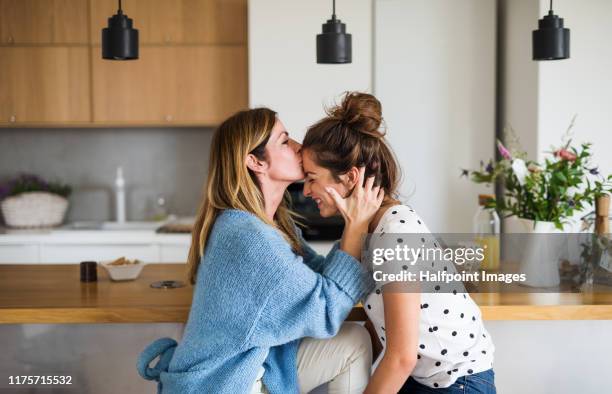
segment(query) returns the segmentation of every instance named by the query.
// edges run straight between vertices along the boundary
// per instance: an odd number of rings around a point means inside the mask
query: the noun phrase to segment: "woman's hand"
[[[345,226],[339,248],[357,259],[360,259],[361,253],[362,238],[368,231],[369,222],[370,222],[380,207],[384,197],[384,191],[378,186],[374,187],[374,177],[369,177],[364,187],[365,167],[359,168],[359,179],[352,192],[346,199],[341,197],[333,188],[326,188],[326,190],[334,201],[338,209],[344,218],[345,222]]]
[[[358,182],[353,189],[350,195],[346,198],[342,198],[335,189],[327,186],[326,191],[334,201],[345,221],[347,226],[352,225],[359,226],[368,225],[380,207],[384,198],[384,190],[378,186],[374,186],[374,177],[369,177],[363,186],[365,175],[365,167],[359,168],[359,177]]]

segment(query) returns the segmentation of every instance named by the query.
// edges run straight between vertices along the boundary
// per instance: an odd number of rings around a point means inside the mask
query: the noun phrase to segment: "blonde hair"
[[[268,108],[257,108],[236,113],[222,123],[215,131],[211,145],[208,176],[203,196],[192,232],[192,240],[188,257],[188,275],[191,283],[195,284],[197,271],[213,226],[218,215],[225,209],[236,209],[252,213],[264,222],[277,228],[287,240],[295,253],[302,253],[301,244],[295,226],[294,215],[289,208],[289,194],[285,191],[285,197],[279,206],[272,222],[266,215],[263,195],[256,177],[247,167],[246,158],[250,152],[260,160],[265,160],[265,146],[270,137],[271,131],[276,121],[276,113]]]

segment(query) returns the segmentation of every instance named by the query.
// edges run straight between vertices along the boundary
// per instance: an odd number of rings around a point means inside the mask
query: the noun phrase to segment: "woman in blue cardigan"
[[[354,304],[371,291],[374,285],[371,276],[359,263],[361,240],[373,215],[379,208],[384,196],[379,187],[374,187],[372,178],[363,183],[364,171],[361,171],[361,183],[346,200],[346,223],[342,239],[326,257],[319,256],[305,244],[288,208],[286,188],[303,177],[299,144],[291,139],[274,111],[264,108],[238,112],[221,124],[216,131],[211,146],[208,180],[193,232],[188,262],[190,279],[195,286],[190,313],[180,345],[171,338],[162,338],[149,345],[138,358],[138,371],[144,378],[158,381],[158,392],[179,393],[288,393],[307,392],[322,383],[329,382],[329,393],[361,393],[367,384],[371,363],[371,352],[368,335],[362,327],[343,322]],[[149,364],[159,357],[154,367]]]

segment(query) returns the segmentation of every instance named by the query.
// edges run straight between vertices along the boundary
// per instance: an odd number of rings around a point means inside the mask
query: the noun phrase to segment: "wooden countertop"
[[[80,283],[79,264],[55,265],[41,264],[21,265],[0,265],[0,323],[112,323],[185,322],[188,316],[193,289],[186,279],[184,264],[152,264],[145,266],[138,280],[126,282],[111,282],[104,269],[98,267],[98,282]],[[485,320],[612,320],[612,293],[584,293],[540,293],[536,294],[514,293],[484,293],[472,294],[473,299],[480,305]],[[154,289],[149,286],[152,282],[169,279],[182,280],[187,286],[177,289]],[[361,320],[366,316],[361,306],[356,306],[349,316],[349,320]]]

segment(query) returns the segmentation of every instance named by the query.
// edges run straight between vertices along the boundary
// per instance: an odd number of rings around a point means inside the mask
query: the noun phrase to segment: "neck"
[[[264,200],[265,212],[266,216],[269,220],[273,222],[277,210],[279,206],[283,199],[285,192],[290,183],[284,182],[278,182],[272,181],[268,178],[260,177],[259,182],[262,192]]]
[[[385,197],[381,205],[381,206],[373,217],[369,224],[368,228],[368,232],[371,233],[375,230],[385,212],[391,207],[400,204],[400,202],[390,197]]]

